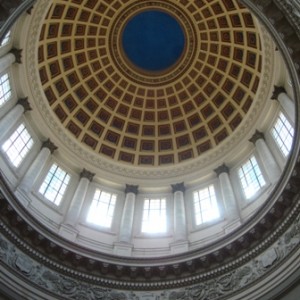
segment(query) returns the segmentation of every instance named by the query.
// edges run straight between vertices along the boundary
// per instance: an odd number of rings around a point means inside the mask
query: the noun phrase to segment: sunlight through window
[[[94,195],[92,203],[87,217],[87,222],[95,224],[104,227],[108,228],[111,227],[117,196],[115,194],[111,194],[97,189]]]
[[[254,194],[260,190],[266,183],[260,169],[254,156],[252,156],[239,170],[239,175],[244,193],[247,199],[251,198]]]
[[[11,88],[8,74],[5,74],[0,77],[0,107],[10,99],[11,95]]]
[[[167,199],[164,198],[160,199],[145,199],[144,202],[143,214],[142,225],[142,232],[147,233],[162,233],[166,232],[167,228],[166,219],[166,200]]]
[[[18,167],[33,145],[33,141],[24,124],[21,124],[17,129],[10,137],[2,146],[2,150],[3,149],[13,165],[16,167]]]
[[[294,129],[281,111],[276,122],[273,128],[272,129],[272,135],[282,153],[285,157],[289,155],[292,146],[294,133]]]
[[[220,217],[220,215],[216,197],[214,187],[215,186],[211,185],[206,188],[194,192],[194,208],[196,223],[196,225],[199,225],[203,223],[211,221]]]
[[[52,202],[56,205],[59,205],[65,192],[70,179],[70,177],[65,171],[60,168],[55,164],[53,164],[48,173],[44,181],[39,190],[40,193],[47,199]]]

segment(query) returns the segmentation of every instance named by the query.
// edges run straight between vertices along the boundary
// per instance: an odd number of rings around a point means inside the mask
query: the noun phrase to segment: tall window
[[[111,227],[117,196],[113,194],[99,190],[98,188],[95,192],[89,212],[87,217],[87,221],[94,224],[108,228]]]
[[[211,185],[207,187],[198,191],[194,191],[194,208],[196,224],[197,225],[219,218],[220,216],[219,210],[215,193],[215,190],[213,185]]]
[[[63,170],[55,164],[53,164],[49,171],[40,188],[39,191],[44,197],[58,206],[60,203],[65,192],[70,179],[70,175],[69,175]]]
[[[11,96],[11,88],[8,74],[3,74],[5,75],[0,76],[0,107],[6,102],[8,101]]]
[[[3,149],[13,165],[16,167],[18,167],[33,145],[33,141],[31,137],[24,124],[21,124],[17,129],[2,146],[2,150]]]
[[[0,44],[0,47],[2,47],[6,45],[6,43],[7,45],[10,39],[11,33],[12,32],[8,31],[2,40]]]
[[[144,202],[143,214],[142,225],[142,232],[147,233],[162,233],[166,232],[167,228],[166,211],[166,201],[165,197],[160,199],[145,199]]]
[[[294,133],[294,129],[281,111],[276,122],[271,131],[273,137],[282,153],[285,157],[289,154],[290,151],[292,146]]]
[[[238,172],[241,182],[244,193],[247,199],[252,197],[255,193],[261,189],[266,183],[260,169],[254,156],[252,156],[246,163],[242,165]]]

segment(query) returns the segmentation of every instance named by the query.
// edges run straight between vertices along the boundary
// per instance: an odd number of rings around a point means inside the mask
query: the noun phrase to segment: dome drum
[[[300,98],[298,69],[291,59],[300,60],[297,54],[298,10],[290,2],[217,0],[207,1],[148,1],[126,0],[104,1],[38,0],[28,15],[19,19],[0,47],[0,127],[5,129],[0,135],[0,260],[4,268],[0,273],[0,298],[3,284],[15,290],[2,292],[14,298],[21,295],[33,299],[103,298],[108,299],[237,299],[267,299],[287,293],[285,289],[299,278],[299,158],[299,123],[295,112]],[[21,64],[9,59],[10,48],[23,48]]]

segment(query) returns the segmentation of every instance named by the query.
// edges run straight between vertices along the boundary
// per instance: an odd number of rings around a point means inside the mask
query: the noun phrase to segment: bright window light
[[[8,74],[3,74],[5,75],[0,76],[0,107],[10,99],[11,95],[11,88]]]
[[[289,155],[292,146],[294,133],[294,129],[281,111],[276,122],[271,132],[274,139],[282,153],[285,157]]]
[[[166,219],[166,201],[165,197],[160,199],[145,199],[144,202],[143,214],[142,225],[142,232],[145,233],[162,233],[166,232],[167,228]]]
[[[196,223],[196,225],[199,225],[203,223],[211,221],[220,217],[220,215],[216,197],[215,192],[214,186],[212,185],[198,191],[194,191],[194,208]]]
[[[266,183],[260,169],[254,156],[252,156],[245,164],[241,166],[238,173],[239,175],[244,193],[247,199],[251,198],[254,194],[262,188]]]
[[[1,42],[0,47],[2,47],[8,44],[8,43],[10,39],[11,33],[9,30],[4,37]]]
[[[44,197],[58,206],[60,203],[65,192],[70,179],[70,175],[69,175],[63,170],[55,164],[53,164],[49,171],[40,188],[39,191]]]
[[[18,167],[33,145],[33,141],[24,124],[21,124],[14,133],[10,136],[8,140],[6,140],[2,146],[2,150],[3,149],[13,165],[16,167]]]
[[[111,226],[112,221],[117,197],[115,194],[111,194],[100,190],[101,189],[97,189],[95,192],[91,206],[87,217],[87,222],[92,223],[103,227],[110,228]]]

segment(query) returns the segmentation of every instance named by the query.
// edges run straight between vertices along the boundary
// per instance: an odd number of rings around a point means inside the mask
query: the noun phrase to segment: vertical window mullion
[[[293,141],[294,131],[294,129],[289,122],[282,112],[280,112],[276,121],[271,131],[272,136],[276,143],[283,156],[286,157],[289,153],[291,149]]]
[[[11,96],[11,92],[10,79],[8,75],[9,74],[5,74],[1,76],[0,77],[0,107],[6,103],[10,98]]]
[[[116,195],[114,194],[107,193],[101,190],[97,189],[96,189],[89,212],[87,218],[87,222],[104,227],[111,227],[112,220],[114,212],[115,205],[115,201],[113,201],[113,197],[115,199]],[[113,211],[110,213],[111,209]]]
[[[194,205],[195,215],[196,225],[200,225],[206,222],[207,222],[211,221],[220,217],[219,209],[218,206],[215,192],[213,184],[209,186],[196,192],[194,192]]]
[[[142,229],[141,231],[145,233],[161,233],[166,232],[166,210],[165,208],[166,204],[166,200],[165,198],[155,199],[150,199],[146,198],[145,200],[144,198],[144,204],[142,218]]]
[[[64,171],[55,164],[53,164],[45,178],[44,181],[40,187],[39,192],[48,200],[57,205],[59,205],[64,194],[66,190],[66,188],[62,193],[62,187],[65,186],[67,187],[70,177],[68,173]],[[62,178],[59,177],[59,173],[63,174]]]
[[[31,148],[33,144],[33,141],[24,124],[20,124],[19,126],[7,140],[3,143],[2,148],[8,157],[12,164],[16,167],[18,167],[28,153]],[[23,138],[24,135],[28,136],[28,142],[26,143]]]
[[[241,166],[238,172],[242,188],[243,191],[247,199],[251,198],[255,193],[265,185],[265,181],[258,164],[254,156],[251,156],[246,163]],[[247,167],[249,166],[250,168]],[[247,168],[247,173],[246,171]]]

